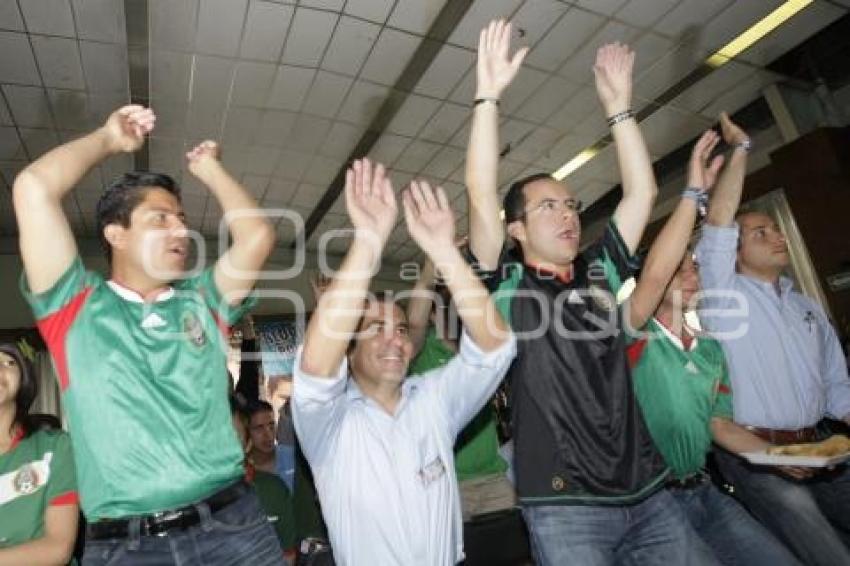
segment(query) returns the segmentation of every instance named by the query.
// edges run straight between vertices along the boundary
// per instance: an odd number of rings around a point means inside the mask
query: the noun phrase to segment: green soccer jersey
[[[703,466],[712,441],[710,422],[713,417],[732,419],[732,399],[730,381],[722,348],[717,341],[706,337],[697,338],[691,348],[686,351],[672,336],[667,334],[658,321],[651,319],[645,330],[649,336],[630,344],[627,353],[632,366],[635,392],[654,442],[677,477],[683,478],[698,472]]]
[[[296,545],[295,512],[293,499],[285,482],[277,474],[256,470],[252,482],[261,505],[269,520],[273,525],[283,550],[295,549]]]
[[[227,397],[228,375],[226,367],[227,327],[239,319],[248,306],[228,307],[215,286],[212,269],[176,283],[151,303],[144,303],[137,294],[85,269],[78,257],[51,290],[34,295],[21,283],[54,362],[73,438],[82,507],[89,521],[148,514],[197,502],[243,477],[243,454],[233,428]]]
[[[0,455],[0,548],[15,546],[43,536],[45,511],[49,506],[56,505],[76,504],[78,500],[71,444],[68,434],[60,431],[38,431],[23,439],[21,433],[16,436],[9,451]]]
[[[489,401],[464,429],[458,437],[455,448],[455,467],[458,480],[463,481],[498,474],[504,474],[508,466],[499,453],[499,443],[495,412]],[[433,326],[429,331],[421,350],[410,366],[409,371],[410,375],[416,375],[444,365],[456,354],[437,337]]]

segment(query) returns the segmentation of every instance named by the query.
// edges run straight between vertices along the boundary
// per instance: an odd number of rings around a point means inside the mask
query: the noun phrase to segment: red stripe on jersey
[[[726,385],[722,383],[720,383],[718,387],[718,392],[722,394],[730,394],[731,392],[730,388]]]
[[[13,451],[17,446],[23,438],[25,433],[24,428],[20,426],[17,426],[13,435],[10,447],[9,448],[9,452]]]
[[[216,311],[212,309],[209,309],[212,315],[219,330],[226,341],[229,340],[230,332],[230,326],[226,324]]]
[[[53,498],[49,503],[50,506],[55,506],[70,505],[74,504],[79,505],[79,500],[78,493],[75,491],[70,491]]]
[[[630,368],[634,369],[641,357],[644,349],[647,343],[647,339],[645,337],[644,339],[637,341],[633,343],[627,347],[626,352],[628,359]]]
[[[66,339],[68,331],[72,325],[93,288],[88,286],[79,293],[63,307],[37,322],[37,326],[47,345],[48,349],[53,357],[60,384],[61,390],[65,391],[69,385],[70,375],[69,377],[66,350]]]

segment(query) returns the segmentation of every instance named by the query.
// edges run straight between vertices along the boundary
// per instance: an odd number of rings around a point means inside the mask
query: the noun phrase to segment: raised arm
[[[485,268],[495,269],[504,241],[504,230],[498,192],[499,126],[498,103],[503,91],[514,78],[528,50],[524,48],[517,51],[513,57],[509,57],[511,24],[502,20],[494,20],[480,32],[477,66],[477,84],[465,173],[469,200],[469,229],[471,249],[476,258]]]
[[[217,288],[228,304],[233,305],[241,303],[253,288],[262,267],[274,247],[275,233],[270,223],[247,190],[226,171],[220,160],[220,150],[217,142],[206,140],[187,153],[189,171],[205,185],[217,200],[223,211],[223,220],[227,225],[232,241],[231,245],[216,263],[214,275]]]
[[[356,160],[346,176],[345,195],[348,213],[355,230],[355,236],[346,256],[330,287],[321,295],[306,331],[301,363],[303,373],[318,377],[335,377],[362,314],[372,274],[379,263],[384,246],[394,226],[397,215],[397,205],[390,180],[386,177],[383,165],[373,166],[368,159]]]
[[[447,285],[467,333],[482,351],[491,351],[502,345],[510,334],[506,324],[497,310],[485,288],[454,244],[455,220],[443,188],[433,189],[425,182],[414,181],[403,197],[404,212],[409,234],[428,256]]]
[[[413,288],[407,307],[407,318],[409,329],[409,336],[413,346],[414,357],[422,349],[430,322],[430,316],[434,302],[434,287],[436,279],[435,267],[430,259],[426,259],[422,266],[420,276]]]
[[[67,269],[78,253],[70,226],[61,206],[61,201],[84,176],[92,168],[111,155],[122,152],[133,152],[143,145],[145,135],[153,129],[155,117],[152,111],[136,104],[120,108],[111,114],[104,126],[87,135],[53,149],[26,167],[16,178],[13,187],[13,198],[20,239],[20,246],[25,272],[30,289],[37,294],[50,289]]]
[[[607,118],[612,122],[611,129],[616,148],[621,176],[623,196],[614,213],[614,221],[630,253],[635,252],[649,219],[651,210],[658,192],[650,156],[636,120],[631,112],[632,86],[632,77],[635,54],[625,45],[614,43],[603,46],[598,50],[594,70],[597,92]]]
[[[713,226],[728,226],[732,224],[741,201],[744,179],[746,172],[747,158],[750,147],[750,138],[741,128],[732,122],[727,113],[723,112],[720,116],[720,123],[724,141],[733,148],[727,165],[721,175],[711,198],[706,222]]]
[[[695,145],[691,154],[686,192],[658,235],[652,245],[640,276],[635,290],[630,299],[630,321],[634,329],[642,328],[655,311],[663,298],[667,287],[677,270],[687,249],[688,242],[697,217],[700,196],[711,188],[723,163],[723,156],[717,156],[709,163],[710,157],[720,138],[713,130],[708,130],[700,138]]]

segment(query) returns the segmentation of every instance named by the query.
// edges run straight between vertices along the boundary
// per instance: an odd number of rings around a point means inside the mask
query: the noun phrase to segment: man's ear
[[[509,236],[515,240],[522,242],[526,242],[526,236],[525,227],[522,221],[516,220],[507,225],[507,232]]]
[[[125,235],[125,229],[120,224],[112,223],[104,227],[103,232],[106,240],[113,249],[124,249],[126,240]]]

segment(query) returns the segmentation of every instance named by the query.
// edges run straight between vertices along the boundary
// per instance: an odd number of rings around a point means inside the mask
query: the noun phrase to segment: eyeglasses
[[[583,203],[579,200],[571,198],[561,201],[554,199],[545,199],[536,206],[523,211],[523,216],[538,211],[542,214],[549,216],[561,214],[568,212],[576,214],[580,213],[583,208]]]

